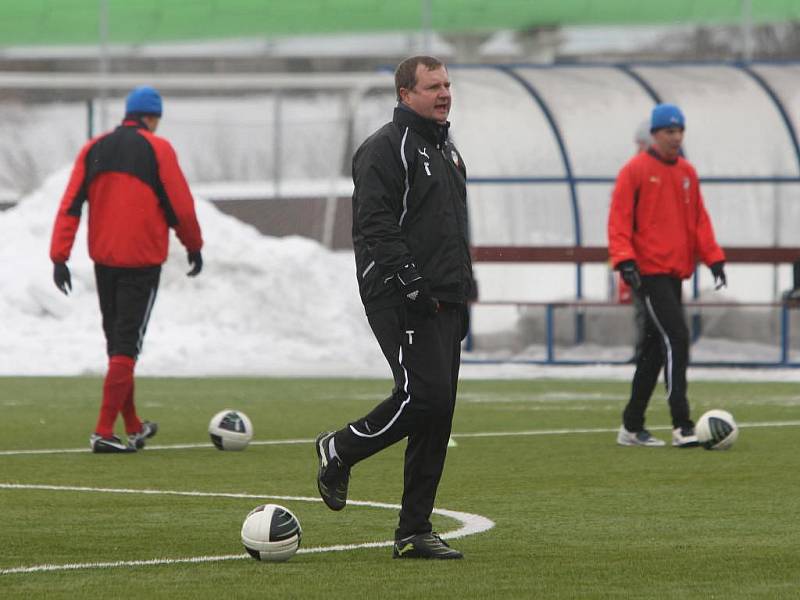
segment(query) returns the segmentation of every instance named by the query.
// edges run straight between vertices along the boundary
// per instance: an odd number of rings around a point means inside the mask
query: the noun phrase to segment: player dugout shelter
[[[586,341],[585,319],[592,305],[613,298],[613,281],[606,263],[606,228],[609,200],[617,170],[635,153],[634,134],[657,102],[671,102],[680,105],[688,118],[684,152],[700,174],[704,198],[720,243],[728,253],[730,288],[712,301],[710,275],[699,269],[689,293],[709,311],[716,302],[718,335],[737,336],[736,329],[760,329],[727,308],[766,310],[769,315],[757,339],[776,348],[768,363],[791,364],[789,306],[777,302],[783,290],[794,287],[791,264],[800,258],[800,146],[797,133],[800,122],[800,65],[795,63],[657,64],[559,65],[550,67],[527,65],[461,67],[453,70],[454,88],[453,131],[468,165],[472,240],[485,302],[542,303],[545,311],[546,362],[558,362],[553,349],[558,340],[553,312],[560,305],[578,313],[572,333],[577,342]],[[595,338],[609,341],[617,328],[603,327]],[[702,327],[697,307],[694,323],[696,337]]]

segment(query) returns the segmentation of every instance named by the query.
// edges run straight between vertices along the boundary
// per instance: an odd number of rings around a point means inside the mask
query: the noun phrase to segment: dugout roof
[[[800,64],[714,64],[644,64],[542,67],[537,65],[456,67],[450,70],[454,83],[453,133],[468,165],[474,245],[560,245],[605,246],[608,201],[617,171],[635,153],[634,134],[658,101],[679,104],[688,118],[684,150],[702,178],[703,194],[721,244],[736,246],[800,246],[800,201],[800,146],[797,133],[800,129]]]

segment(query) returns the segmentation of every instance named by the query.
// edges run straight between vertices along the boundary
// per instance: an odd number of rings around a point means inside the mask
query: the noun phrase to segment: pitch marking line
[[[491,432],[451,433],[452,438],[477,438],[556,435],[610,433],[616,433],[619,428],[587,428],[540,430],[531,430],[511,432]],[[78,453],[91,453],[90,448],[73,448],[69,449],[41,449],[7,450],[0,451],[0,456]],[[800,426],[800,420],[791,420],[787,421],[747,422],[737,424],[741,428],[774,427],[791,427]],[[171,450],[213,448],[212,443],[188,443],[186,444],[156,445],[146,445],[147,450]],[[271,440],[251,441],[249,446],[287,445],[308,444],[314,443],[314,439],[287,439],[283,440]],[[672,426],[653,426],[647,428],[652,431],[663,430],[670,430]]]
[[[300,501],[305,502],[322,502],[321,498],[300,496],[274,495],[263,495],[236,493],[116,488],[101,488],[77,486],[61,486],[53,485],[0,483],[0,489],[36,490],[122,494],[132,494],[244,499]],[[61,564],[48,564],[0,569],[0,575],[87,569],[95,569],[213,562],[251,558],[248,553],[229,555],[189,557],[173,559],[159,559]],[[483,516],[465,512],[435,508],[432,513],[454,519],[462,524],[460,528],[441,534],[442,539],[455,539],[484,532],[494,527],[495,522]],[[345,551],[366,548],[375,548],[392,546],[393,541],[384,541],[305,548],[298,549],[297,554]],[[369,501],[348,500],[348,505],[395,510],[399,510],[401,505]]]

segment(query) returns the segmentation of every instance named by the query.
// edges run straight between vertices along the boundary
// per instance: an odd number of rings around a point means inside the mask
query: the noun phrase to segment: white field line
[[[0,483],[0,489],[19,490],[37,490],[121,494],[135,494],[221,498],[286,500],[309,502],[323,502],[320,498],[315,497],[276,495],[261,495],[241,493],[225,493],[190,491],[118,488],[100,488],[80,486],[63,486],[40,484],[24,484]],[[249,554],[205,556],[168,559],[170,558],[124,561],[59,564],[48,564],[0,569],[0,575],[87,569],[100,569],[145,566],[212,562],[250,558]],[[442,538],[455,539],[483,532],[493,528],[495,524],[492,520],[477,514],[435,508],[432,513],[457,520],[462,525],[458,528],[441,534]],[[367,548],[387,547],[393,545],[393,541],[382,541],[306,548],[299,549],[298,554],[343,551]],[[399,510],[401,505],[368,501],[348,500],[348,505],[395,510]]]
[[[113,568],[160,565],[214,562],[249,558],[248,554],[208,556],[169,559],[153,559],[147,560],[64,564],[60,565],[41,565],[0,569],[0,575],[54,571]],[[59,491],[138,494],[265,499],[322,502],[319,498],[296,496],[260,495],[187,491],[119,489],[115,488],[94,488],[90,487],[0,483],[0,489],[33,489]],[[495,524],[489,519],[479,515],[444,509],[434,509],[434,513],[460,521],[463,525],[459,529],[442,534],[443,538],[454,539],[482,532],[492,528]],[[617,432],[617,428],[588,428],[584,429],[562,429],[507,432],[483,432],[452,434],[453,438],[469,438],[609,433]],[[392,546],[390,541],[306,548],[299,549],[297,553],[316,553]],[[88,452],[88,449],[53,449],[49,450],[34,450],[0,451],[0,455],[46,454]],[[738,424],[742,428],[769,427],[787,427],[800,426],[800,420],[784,421],[752,422]],[[151,450],[192,449],[214,447],[210,444],[178,444],[147,447]],[[311,443],[312,439],[292,439],[284,440],[254,441],[250,445],[282,445]],[[348,500],[351,505],[398,510],[399,505],[366,501]],[[651,430],[668,430],[670,426],[655,426]]]
[[[513,436],[532,436],[557,435],[607,433],[615,433],[619,430],[619,426],[612,428],[588,428],[568,429],[534,430],[510,432],[485,432],[463,433],[459,434],[453,433],[451,437],[458,438],[510,437]],[[778,427],[791,427],[800,426],[800,420],[791,420],[787,421],[751,422],[738,423],[739,428]],[[648,430],[671,430],[672,426],[648,426]]]
[[[580,428],[541,430],[528,430],[508,432],[491,432],[451,433],[452,438],[475,438],[498,437],[533,436],[610,433],[618,432],[619,427],[612,428]],[[36,449],[6,450],[0,451],[0,456],[51,454],[76,453],[90,453],[91,449],[87,448],[53,449]],[[800,426],[800,420],[790,420],[786,421],[746,422],[738,424],[740,428],[775,427],[793,427]],[[158,445],[147,445],[147,450],[172,450],[208,448],[215,447],[210,443],[188,443],[184,444]],[[251,441],[249,446],[289,445],[310,444],[315,440],[310,439],[295,439]],[[649,430],[669,430],[672,426],[648,426]]]

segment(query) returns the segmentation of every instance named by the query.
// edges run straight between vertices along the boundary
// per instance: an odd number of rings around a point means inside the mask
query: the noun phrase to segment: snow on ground
[[[197,209],[205,240],[203,272],[195,279],[184,276],[188,268],[184,249],[174,237],[137,370],[142,375],[187,376],[234,375],[335,376],[389,377],[389,370],[368,327],[357,292],[352,254],[330,252],[314,241],[298,237],[277,238],[260,235],[254,228],[218,211],[210,203],[197,198]],[[48,178],[43,187],[0,215],[0,315],[0,375],[55,375],[104,374],[106,365],[105,349],[94,285],[93,267],[86,251],[85,214],[69,263],[73,278],[73,294],[63,297],[52,282],[52,267],[48,256],[50,235],[55,212],[69,174],[67,168]],[[468,378],[567,378],[630,379],[632,366],[551,367],[521,364],[464,364],[461,376]],[[799,370],[691,369],[690,378],[737,380],[750,379],[800,381]]]
[[[185,251],[173,235],[155,306],[137,369],[140,374],[163,375],[280,374],[356,374],[366,366],[380,364],[383,360],[367,326],[356,290],[352,257],[329,252],[317,243],[300,237],[278,238],[263,236],[253,228],[216,210],[210,203],[198,199],[197,210],[205,240],[203,272],[195,279],[184,276],[188,268]],[[48,251],[52,222],[68,176],[67,169],[49,178],[42,188],[22,201],[17,207],[0,214],[0,230],[3,242],[0,252],[0,311],[3,316],[0,337],[0,373],[21,375],[103,373],[105,369],[105,350],[94,284],[93,266],[86,252],[86,214],[68,264],[73,274],[73,293],[65,298],[53,285]]]

